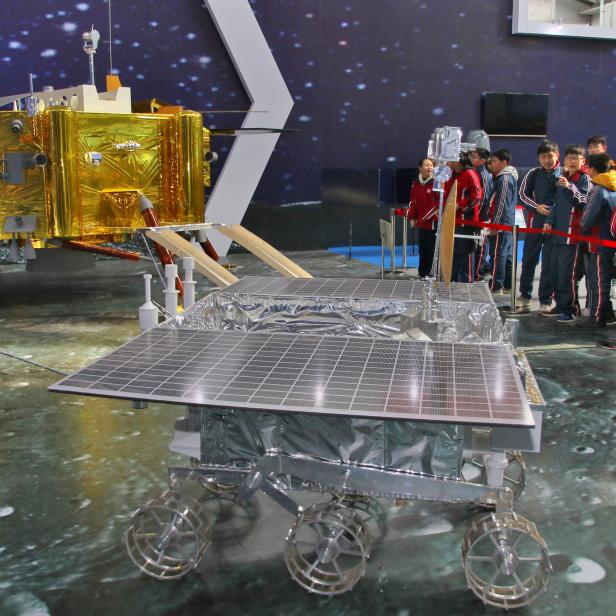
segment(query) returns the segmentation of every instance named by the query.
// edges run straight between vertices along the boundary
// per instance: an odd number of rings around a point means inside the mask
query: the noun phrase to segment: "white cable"
[[[111,5],[113,0],[108,0],[108,16],[109,38],[109,74],[113,74],[112,50],[112,37],[113,39],[112,30],[112,9]]]

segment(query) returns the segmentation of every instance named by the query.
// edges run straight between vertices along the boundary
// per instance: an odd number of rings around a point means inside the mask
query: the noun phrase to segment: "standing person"
[[[588,157],[587,166],[593,187],[586,198],[586,203],[581,220],[582,231],[594,238],[609,240],[614,239],[611,233],[610,224],[616,210],[616,171],[611,168],[612,163],[609,155],[605,152],[597,154],[592,154]],[[616,249],[599,245],[596,252],[589,255],[587,275],[589,285],[591,289],[591,296],[590,317],[585,321],[580,321],[577,326],[587,328],[604,327],[608,324],[616,322],[616,318],[610,299],[610,286],[614,268],[613,261]]]
[[[592,134],[587,140],[587,150],[589,155],[603,153],[607,152],[607,140],[605,136],[600,134]]]
[[[456,234],[471,235],[477,235],[476,227],[468,226],[462,226],[465,220],[479,221],[479,210],[483,197],[479,174],[473,169],[470,156],[467,152],[462,152],[458,161],[446,163],[452,171],[452,176],[446,183],[444,196],[446,200],[453,185],[457,180],[456,211]],[[474,272],[475,260],[474,256],[475,248],[475,240],[464,238],[455,238],[453,259],[452,276],[453,281],[472,283],[475,277]]]
[[[518,174],[516,168],[511,166],[512,156],[508,150],[500,149],[491,155],[491,168],[494,175],[494,186],[489,201],[488,219],[492,224],[500,225],[513,226],[515,219],[515,212],[518,190]],[[502,295],[503,289],[511,287],[512,251],[512,232],[507,230],[488,229],[489,247],[491,258],[491,277],[490,288],[493,293]]]
[[[490,202],[490,195],[492,194],[493,176],[488,167],[488,163],[490,159],[490,152],[484,148],[478,148],[471,153],[471,161],[480,178],[483,192],[483,198],[481,206],[479,210],[479,220],[483,222],[488,221],[488,213]],[[486,236],[476,248],[475,255],[475,260],[476,280],[481,280],[490,270],[488,263],[489,247],[489,243]]]
[[[553,204],[557,181],[561,173],[558,144],[546,139],[539,146],[537,150],[539,165],[528,172],[521,183],[519,193],[520,199],[525,209],[526,227],[534,229],[542,229]],[[528,312],[530,303],[536,266],[541,255],[542,265],[539,286],[540,312],[548,312],[551,308],[553,290],[551,282],[549,263],[551,259],[552,243],[552,236],[540,233],[526,233],[524,243],[522,269],[520,279],[520,295],[517,301],[519,307],[517,312]]]
[[[544,230],[549,233],[552,229],[569,234],[581,235],[580,221],[583,205],[590,189],[590,182],[587,174],[582,170],[585,164],[584,147],[580,145],[568,145],[565,150],[564,170],[557,182],[554,204],[546,220]],[[579,270],[583,267],[581,244],[570,237],[554,235],[550,267],[553,287],[555,292],[556,306],[543,316],[557,316],[560,323],[574,323],[580,312],[578,293]]]
[[[582,243],[580,246],[581,257],[580,266],[577,271],[578,282],[585,277],[586,294],[585,307],[582,313],[585,316],[590,316],[590,306],[592,302],[592,290],[588,282],[588,278],[586,274],[588,267],[588,262],[592,255],[596,255],[598,250],[596,246],[590,245],[587,243]],[[587,138],[587,153],[589,156],[593,154],[607,153],[607,140],[605,136],[601,134],[593,134]],[[616,167],[615,161],[611,161],[612,170]],[[584,169],[587,172],[586,166]]]
[[[408,216],[411,226],[417,227],[418,233],[419,260],[418,273],[421,278],[430,276],[434,254],[438,213],[438,193],[434,192],[433,169],[433,161],[428,158],[422,158],[419,162],[419,176],[412,184],[410,194]]]

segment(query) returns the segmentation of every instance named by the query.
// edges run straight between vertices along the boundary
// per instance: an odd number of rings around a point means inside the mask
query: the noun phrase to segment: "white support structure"
[[[116,90],[99,93],[94,85],[83,84],[76,86],[62,89],[19,94],[0,98],[0,106],[31,96],[35,97],[39,102],[40,107],[45,108],[55,105],[64,105],[72,108],[72,110],[93,113],[108,113],[131,114],[131,89],[127,87],[120,87]]]
[[[167,288],[165,292],[165,309],[169,315],[174,316],[178,313],[178,297],[179,293],[175,288],[177,273],[177,265],[173,264],[165,264],[165,270],[166,284]]]
[[[145,292],[145,302],[139,309],[139,324],[141,329],[144,330],[152,329],[158,325],[159,311],[158,309],[151,300],[151,281],[152,277],[151,274],[144,274]]]
[[[196,283],[193,279],[193,272],[195,263],[193,257],[183,257],[182,264],[184,269],[185,277],[183,284],[184,285],[183,308],[187,309],[195,303],[195,287]]]
[[[293,106],[293,100],[252,10],[248,0],[204,0],[204,5],[209,11],[251,101],[251,109],[260,113],[247,113],[241,128],[259,128],[282,129]],[[265,169],[279,137],[278,133],[263,134],[242,134],[237,136],[207,204],[206,216],[208,221],[233,225],[241,222]],[[225,255],[231,243],[229,238],[213,230],[208,230],[207,235],[219,255]]]

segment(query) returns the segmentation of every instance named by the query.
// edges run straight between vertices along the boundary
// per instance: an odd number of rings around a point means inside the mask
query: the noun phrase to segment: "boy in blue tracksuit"
[[[569,234],[581,235],[580,221],[582,213],[583,204],[590,189],[590,182],[587,174],[582,170],[585,162],[584,147],[580,145],[568,145],[565,151],[564,170],[557,182],[554,205],[547,218],[543,229],[547,232],[553,229]],[[560,323],[574,323],[580,311],[577,293],[577,289],[582,259],[581,245],[573,238],[554,235],[552,239],[553,245],[550,266],[553,287],[555,292],[556,306],[544,316],[557,316]]]
[[[607,152],[588,156],[587,165],[592,187],[586,198],[586,202],[580,224],[583,233],[599,240],[614,240],[610,226],[616,211],[616,170],[612,170],[612,162]],[[611,279],[616,274],[613,262],[616,248],[592,244],[589,256],[587,275],[591,295],[590,318],[575,324],[580,327],[602,327],[616,322],[616,318],[610,298]]]
[[[539,166],[530,170],[521,182],[519,193],[520,199],[525,209],[525,217],[529,228],[542,229],[553,205],[557,181],[561,174],[558,145],[554,141],[546,140],[537,147]],[[520,296],[517,301],[519,312],[528,312],[529,308],[536,266],[542,253],[542,267],[539,285],[540,312],[550,312],[553,292],[549,267],[552,249],[552,236],[548,234],[536,233],[525,234],[522,267],[520,282]]]
[[[518,190],[518,172],[511,164],[512,158],[510,151],[501,149],[491,155],[491,168],[494,176],[493,189],[490,197],[488,213],[488,219],[492,224],[500,225],[513,226],[515,219],[515,212]],[[488,232],[492,279],[490,283],[490,288],[493,293],[502,294],[502,289],[511,287],[512,232],[503,230],[489,229]]]
[[[471,161],[473,166],[479,175],[484,196],[479,211],[479,221],[487,221],[489,217],[489,207],[493,184],[493,176],[491,172],[488,168],[488,164],[490,159],[490,151],[484,148],[478,148],[471,153]],[[486,237],[476,248],[475,253],[476,261],[475,259],[476,280],[481,280],[491,270],[488,263],[489,247],[489,243]]]

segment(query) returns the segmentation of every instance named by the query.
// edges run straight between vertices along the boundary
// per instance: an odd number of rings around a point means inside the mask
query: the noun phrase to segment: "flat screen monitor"
[[[549,98],[549,94],[497,93],[484,93],[483,102],[482,127],[489,136],[506,136],[545,137],[547,132],[547,122]]]

